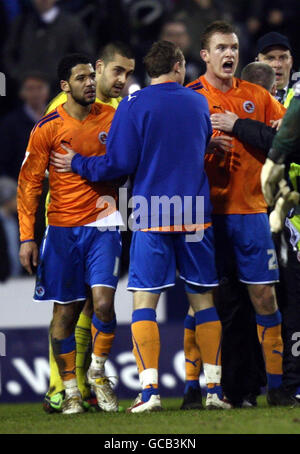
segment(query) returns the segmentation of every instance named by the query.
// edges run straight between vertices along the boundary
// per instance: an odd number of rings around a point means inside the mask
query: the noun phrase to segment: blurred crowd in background
[[[6,76],[6,96],[0,95],[0,135],[1,139],[0,160],[0,281],[5,281],[8,277],[23,275],[18,259],[18,227],[16,213],[16,193],[18,173],[24,157],[27,142],[32,127],[42,115],[49,100],[59,92],[56,70],[58,62],[65,53],[82,52],[89,54],[95,62],[101,48],[109,42],[117,40],[130,44],[136,57],[136,70],[127,87],[127,92],[132,84],[144,87],[149,83],[141,60],[155,40],[163,39],[177,43],[183,50],[187,63],[186,84],[205,72],[205,67],[199,55],[202,31],[213,20],[225,20],[235,25],[240,41],[240,62],[237,75],[246,64],[254,60],[256,53],[256,43],[259,37],[270,31],[276,31],[288,36],[293,50],[295,71],[300,69],[299,13],[299,0],[204,0],[0,0],[0,71]],[[44,217],[42,208],[36,228],[38,240],[42,238],[44,227]],[[44,195],[48,191],[45,183]]]

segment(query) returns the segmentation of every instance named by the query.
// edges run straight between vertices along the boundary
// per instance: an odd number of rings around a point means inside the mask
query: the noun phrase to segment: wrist
[[[71,161],[71,168],[74,173],[78,173],[76,171],[76,164],[80,156],[80,154],[76,153],[73,157]]]
[[[283,164],[285,161],[285,155],[281,152],[275,149],[276,148],[271,148],[267,156],[267,158],[274,162],[276,164]]]
[[[232,129],[233,136],[234,135],[238,135],[236,134],[240,123],[241,123],[242,119],[238,118],[237,118],[234,123]]]

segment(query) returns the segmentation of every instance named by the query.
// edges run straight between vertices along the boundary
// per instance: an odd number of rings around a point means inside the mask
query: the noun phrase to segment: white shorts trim
[[[83,226],[88,227],[106,227],[108,230],[111,226],[112,227],[124,226],[124,222],[121,215],[120,211],[116,211],[101,219],[97,219],[97,220]]]
[[[46,300],[38,300],[33,298],[33,301],[36,302],[40,303],[43,302],[49,302],[61,304],[68,304],[74,302],[85,301],[86,299],[86,297],[82,297],[84,298],[79,298],[74,300],[66,301],[59,301],[54,299]]]
[[[158,287],[146,288],[139,288],[131,287],[127,287],[127,290],[131,291],[132,290],[141,291],[158,290],[174,286],[176,284],[174,283],[170,284],[169,284],[162,286]]]
[[[253,282],[247,281],[240,279],[239,278],[240,282],[247,284],[254,284],[252,285],[259,284],[271,284],[281,282],[278,280],[267,281],[259,282]]]
[[[206,284],[198,283],[191,281],[188,280],[184,277],[180,275],[178,276],[183,280],[188,283],[196,286],[209,287],[215,287],[219,286],[219,283],[211,284]]]

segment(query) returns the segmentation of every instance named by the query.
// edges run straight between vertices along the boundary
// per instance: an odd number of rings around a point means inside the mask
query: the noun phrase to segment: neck
[[[213,74],[208,71],[204,74],[204,76],[208,83],[219,90],[223,92],[226,92],[232,88],[233,84],[233,79],[232,77],[227,79],[222,79]]]
[[[107,103],[109,102],[111,98],[108,96],[104,94],[99,90],[96,90],[96,97],[102,101],[102,102]]]
[[[176,78],[173,73],[167,73],[169,74],[165,74],[158,77],[154,78],[151,79],[151,85],[159,84],[169,82],[177,82]]]
[[[281,85],[280,87],[278,86],[275,88],[278,90],[285,90],[288,85],[288,83]]]
[[[67,98],[67,102],[63,106],[66,112],[72,117],[79,120],[79,121],[83,121],[89,114],[90,113],[92,104],[86,105],[88,106],[83,106],[79,104],[68,94]]]

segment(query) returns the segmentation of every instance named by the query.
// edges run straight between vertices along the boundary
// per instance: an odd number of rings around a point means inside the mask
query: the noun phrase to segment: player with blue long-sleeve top
[[[195,311],[197,340],[201,353],[208,390],[206,401],[206,408],[230,408],[229,404],[224,400],[220,384],[221,378],[221,325],[213,303],[212,288],[218,285],[214,254],[214,242],[210,216],[211,210],[208,181],[204,168],[204,157],[212,132],[207,102],[203,96],[182,87],[185,74],[185,61],[181,50],[170,42],[160,41],[153,45],[144,60],[148,74],[151,78],[151,85],[125,98],[120,104],[114,117],[107,141],[107,155],[87,159],[64,146],[67,154],[55,153],[51,161],[59,172],[75,172],[92,182],[113,179],[125,174],[132,176],[134,231],[131,245],[128,289],[134,291],[132,322],[132,332],[133,350],[137,363],[142,391],[128,411],[132,413],[161,410],[161,403],[158,387],[158,365],[160,346],[159,333],[156,321],[156,309],[161,292],[175,284],[176,267],[185,283],[188,298]]]

